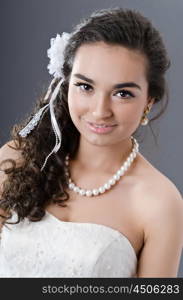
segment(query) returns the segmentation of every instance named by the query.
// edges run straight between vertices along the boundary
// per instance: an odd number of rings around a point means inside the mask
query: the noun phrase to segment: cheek
[[[122,126],[118,129],[122,130],[123,134],[125,134],[128,136],[134,133],[139,126],[143,112],[143,107],[142,103],[129,103],[131,104],[126,104],[122,105],[121,110],[119,110],[118,109],[118,114],[116,111],[116,113],[118,117],[118,123]],[[120,113],[119,112],[120,111]]]
[[[116,115],[118,115],[118,119],[119,118],[126,123],[135,123],[140,119],[142,115],[143,109],[142,103],[131,103],[127,104],[122,105],[122,107],[117,109],[116,111]]]
[[[76,110],[77,112],[77,96],[73,93],[72,89],[69,89],[68,94],[68,105],[70,114],[72,117],[72,115]]]
[[[70,114],[73,121],[75,121],[83,114],[87,111],[86,102],[82,101],[81,97],[76,93],[75,94],[72,90],[68,92],[68,105]]]

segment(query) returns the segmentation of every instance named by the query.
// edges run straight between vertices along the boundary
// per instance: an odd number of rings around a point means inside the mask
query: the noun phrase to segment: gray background
[[[1,45],[0,49],[1,65],[1,77],[0,86],[1,90],[0,123],[0,146],[10,139],[9,132],[14,123],[19,122],[32,109],[35,99],[41,94],[43,87],[46,87],[51,79],[46,69],[48,62],[46,51],[50,46],[50,38],[55,37],[57,33],[70,32],[73,26],[78,23],[81,18],[89,14],[94,10],[101,8],[107,8],[117,6],[136,9],[149,18],[162,34],[172,62],[172,65],[167,74],[170,92],[170,102],[167,110],[163,117],[153,125],[154,132],[158,138],[158,145],[155,144],[151,131],[145,127],[145,138],[143,142],[140,146],[140,150],[149,161],[176,184],[177,188],[183,193],[182,164],[181,156],[183,152],[182,133],[182,123],[183,101],[182,96],[183,90],[182,86],[183,54],[183,37],[182,33],[183,23],[183,0],[177,0],[100,0],[30,0],[18,0],[14,1],[10,0],[0,0],[0,31]],[[179,273],[179,277],[183,277],[183,259],[182,257]]]

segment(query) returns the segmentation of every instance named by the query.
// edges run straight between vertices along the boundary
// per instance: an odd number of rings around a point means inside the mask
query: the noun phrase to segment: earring
[[[144,126],[148,124],[149,120],[145,114],[142,118],[141,122],[141,126],[142,124]]]
[[[144,116],[143,114],[141,121],[141,125],[146,126],[149,122],[149,118],[148,120],[147,116],[150,110],[150,109],[149,105],[144,112]]]

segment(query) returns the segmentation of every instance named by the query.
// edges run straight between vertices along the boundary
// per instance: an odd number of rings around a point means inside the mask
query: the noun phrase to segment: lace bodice
[[[104,225],[89,223],[78,223],[61,221],[46,211],[46,214],[40,222],[30,222],[27,218],[17,224],[4,226],[1,233],[0,252],[0,277],[57,277],[61,278],[66,277],[134,277],[136,273],[137,259],[135,251],[128,239],[121,233],[116,230]],[[15,220],[17,216],[13,214],[12,220]]]

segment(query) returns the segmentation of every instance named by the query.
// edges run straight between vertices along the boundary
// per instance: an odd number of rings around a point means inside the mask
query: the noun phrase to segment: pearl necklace
[[[69,155],[66,156],[65,161],[65,171],[66,175],[68,178],[68,185],[69,189],[83,196],[89,196],[87,197],[96,196],[102,194],[113,187],[120,179],[129,168],[137,155],[137,154],[139,150],[139,145],[135,138],[132,135],[131,138],[133,142],[133,146],[132,150],[130,154],[127,158],[126,160],[120,168],[114,175],[113,177],[108,180],[108,182],[96,189],[88,190],[86,190],[77,186],[76,185],[72,180],[70,176],[69,175]]]

